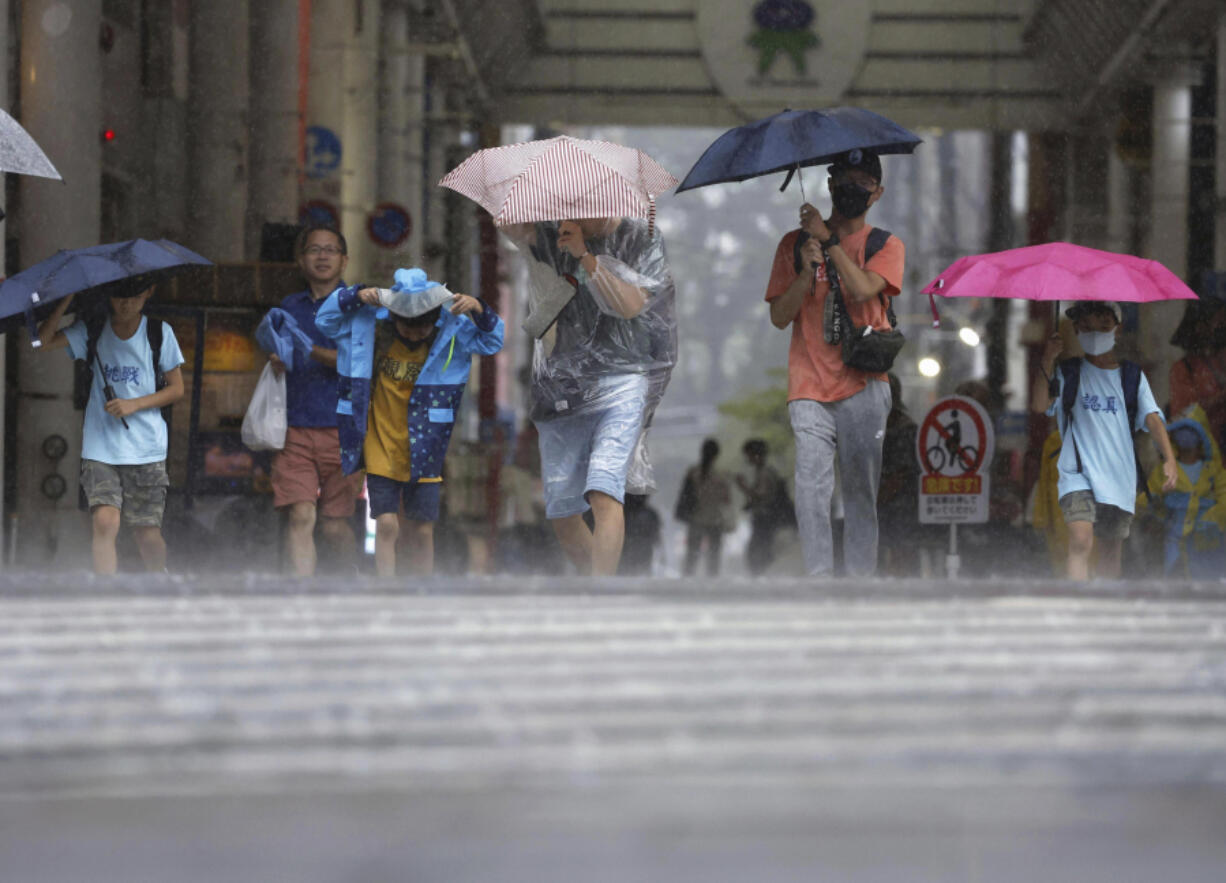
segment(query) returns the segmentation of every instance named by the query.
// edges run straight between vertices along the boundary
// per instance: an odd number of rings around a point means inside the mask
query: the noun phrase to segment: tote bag
[[[241,436],[243,444],[252,450],[280,450],[284,447],[287,428],[287,397],[285,376],[274,371],[271,364],[266,364],[260,376],[242,423]]]

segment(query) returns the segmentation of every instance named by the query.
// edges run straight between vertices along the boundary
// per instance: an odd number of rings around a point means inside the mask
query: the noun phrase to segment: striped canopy
[[[446,175],[439,183],[474,200],[492,214],[496,226],[542,221],[613,217],[651,218],[655,195],[675,187],[678,181],[644,152],[608,142],[560,137],[479,150]]]

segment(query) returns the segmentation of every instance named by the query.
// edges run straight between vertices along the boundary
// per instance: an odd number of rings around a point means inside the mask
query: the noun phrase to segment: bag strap
[[[1139,409],[1139,389],[1142,372],[1139,364],[1129,360],[1121,360],[1120,364],[1121,372],[1121,380],[1124,393],[1126,414],[1128,419],[1129,437],[1131,439],[1136,427],[1136,421]],[[1138,485],[1144,492],[1148,501],[1152,504],[1153,498],[1134,444],[1134,458],[1136,469]]]
[[[831,258],[827,254],[825,262],[826,271],[832,295],[835,299],[836,308],[835,312],[836,332],[841,338],[842,328],[851,326],[851,321],[841,291],[841,281]],[[865,265],[882,249],[892,234],[883,228],[874,227],[870,231],[866,240],[864,261]],[[892,299],[887,299],[882,292],[878,292],[878,298],[885,310],[891,330],[897,329],[897,321],[893,306]],[[807,234],[802,231],[802,236],[807,238]],[[798,242],[802,240],[798,236]]]
[[[163,321],[146,316],[146,336],[150,347],[155,383],[155,390],[162,390],[166,385],[166,377],[160,366],[160,362],[163,340]]]

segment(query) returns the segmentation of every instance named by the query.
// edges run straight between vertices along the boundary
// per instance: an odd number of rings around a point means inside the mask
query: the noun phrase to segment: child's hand
[[[1163,493],[1171,491],[1175,488],[1177,480],[1178,472],[1176,462],[1172,459],[1168,459],[1163,462],[1164,483],[1162,489]]]
[[[368,305],[377,307],[381,305],[379,293],[379,289],[367,287],[359,290],[357,296],[361,302]]]
[[[459,293],[455,293],[453,303],[450,308],[450,312],[455,315],[460,315],[473,313],[478,314],[483,313],[484,308],[480,300],[471,296]]]
[[[116,398],[106,402],[105,407],[106,412],[112,416],[121,419],[131,415],[138,410],[133,399]]]

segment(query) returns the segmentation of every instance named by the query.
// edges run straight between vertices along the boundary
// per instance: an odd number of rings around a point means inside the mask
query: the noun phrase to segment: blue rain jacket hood
[[[470,372],[472,355],[493,355],[503,347],[504,321],[486,304],[483,312],[475,318],[442,310],[436,325],[437,333],[412,392],[406,417],[409,431],[412,479],[440,478],[455,419]],[[358,297],[359,285],[334,290],[315,315],[318,329],[337,343],[338,402],[338,432],[343,473],[350,474],[363,468],[363,448],[367,429],[376,346],[376,326],[383,309],[364,304]]]
[[[274,353],[285,365],[288,370],[293,370],[295,350],[307,358],[312,354],[313,342],[306,332],[301,329],[292,315],[280,308],[272,308],[261,322],[256,331],[256,342],[266,352]]]

